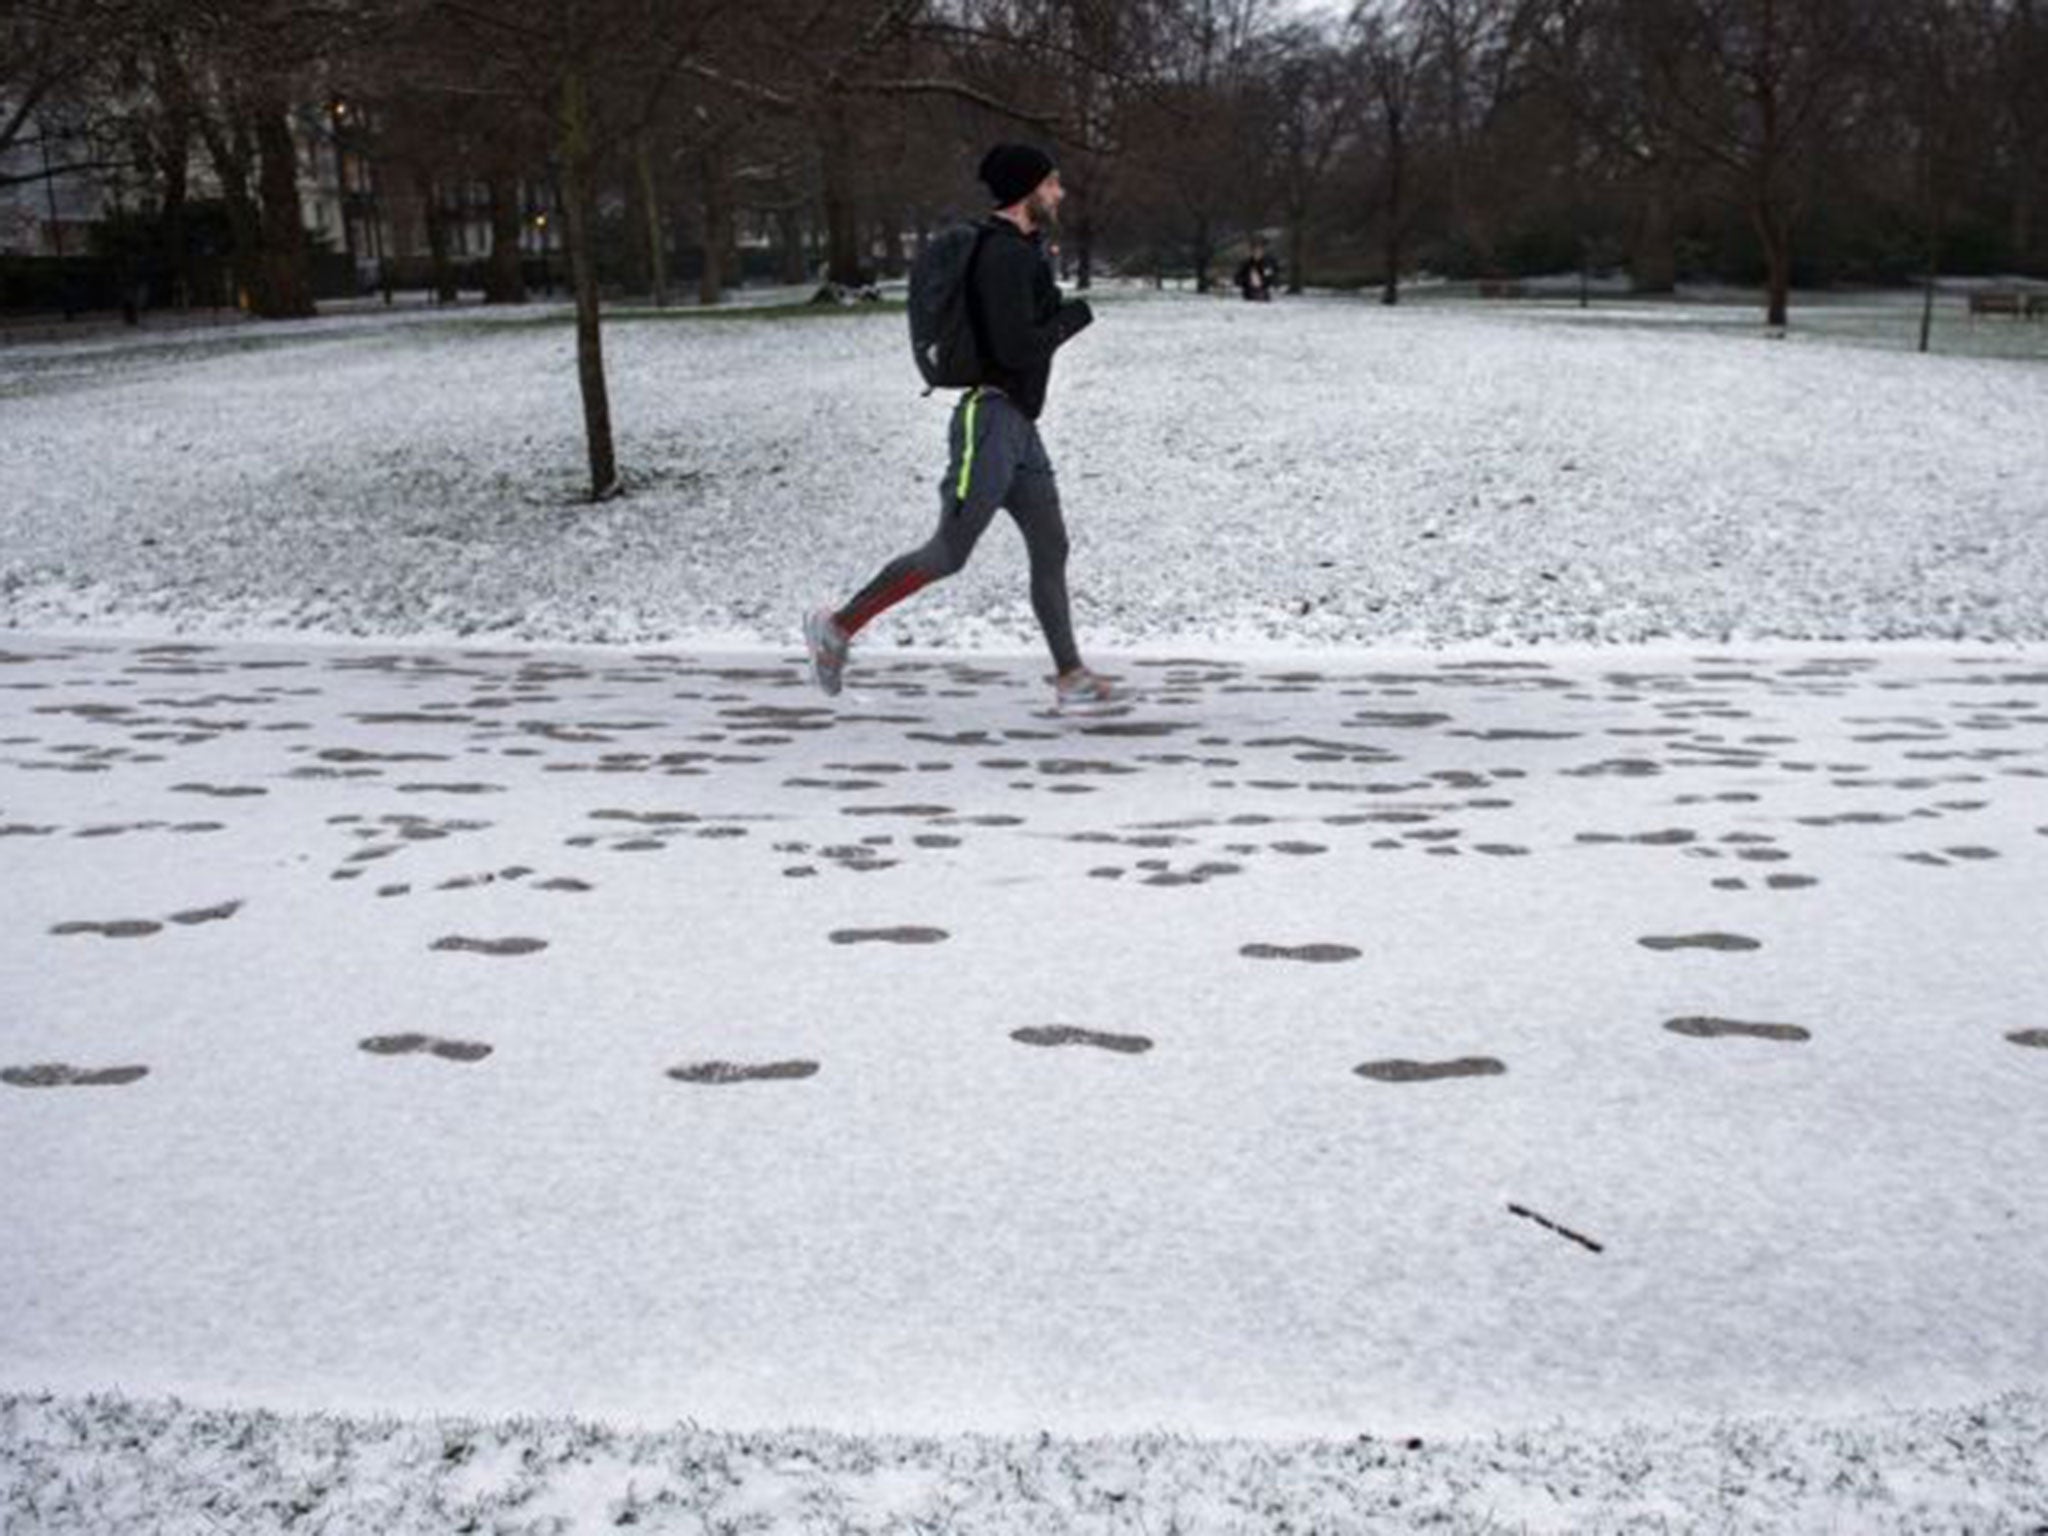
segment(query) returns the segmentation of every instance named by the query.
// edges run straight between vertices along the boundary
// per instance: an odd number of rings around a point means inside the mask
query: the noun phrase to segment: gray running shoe
[[[805,615],[803,629],[813,680],[825,695],[835,696],[841,692],[843,670],[851,643],[835,621],[830,610],[821,608]]]
[[[1118,691],[1107,678],[1082,667],[1054,678],[1056,705],[1061,708],[1097,706],[1115,702],[1119,696]]]

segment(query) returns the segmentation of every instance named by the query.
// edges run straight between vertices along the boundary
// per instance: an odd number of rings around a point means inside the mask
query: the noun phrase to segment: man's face
[[[1027,196],[1026,205],[1036,225],[1049,229],[1057,226],[1059,206],[1065,195],[1059,172],[1054,170]]]

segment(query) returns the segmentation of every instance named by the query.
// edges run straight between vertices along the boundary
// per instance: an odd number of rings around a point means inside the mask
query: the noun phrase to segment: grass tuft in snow
[[[0,1521],[9,1531],[322,1530],[387,1533],[665,1531],[866,1533],[1201,1532],[1413,1530],[1478,1533],[1677,1530],[2033,1533],[2048,1525],[2048,1398],[2016,1392],[1967,1407],[1817,1421],[1764,1419],[1579,1433],[1567,1426],[1476,1440],[1210,1441],[1155,1435],[1078,1440],[1052,1437],[864,1437],[807,1430],[731,1433],[685,1426],[631,1432],[573,1419],[409,1420],[200,1407],[177,1401],[0,1393]]]

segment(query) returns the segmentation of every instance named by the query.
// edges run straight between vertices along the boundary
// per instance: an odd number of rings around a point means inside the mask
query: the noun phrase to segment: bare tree
[[[2039,0],[2001,0],[1995,40],[1996,117],[2002,138],[2002,166],[2010,212],[2010,245],[2016,260],[2048,276],[2048,241],[2044,241],[2039,209],[2048,195],[2048,77],[2048,7]]]
[[[1413,23],[1427,39],[1426,82],[1443,156],[1450,227],[1468,263],[1486,271],[1494,265],[1496,241],[1493,222],[1503,201],[1488,175],[1487,160],[1500,119],[1522,86],[1521,68],[1532,9],[1531,0],[1413,0]]]
[[[93,9],[115,30],[102,39],[121,84],[103,88],[102,100],[156,125],[138,158],[160,179],[167,206],[184,207],[186,146],[202,144],[217,180],[230,234],[236,281],[252,312],[268,318],[297,318],[314,313],[311,256],[301,197],[300,141],[313,138],[328,65],[377,25],[382,0],[101,0]]]
[[[465,74],[481,82],[475,87],[531,127],[546,130],[554,148],[576,311],[577,356],[592,500],[605,500],[623,489],[616,458],[602,345],[601,310],[594,233],[600,164],[644,131],[686,64],[702,51],[715,7],[633,0],[411,0],[408,30],[393,43],[420,68],[441,69],[449,62],[439,51],[452,39],[462,48],[462,73],[443,74],[440,88],[454,91]]]
[[[286,70],[261,51],[245,52],[249,40],[231,6],[208,7],[183,12],[163,33],[154,61],[162,72],[157,83],[168,112],[192,122],[207,151],[226,209],[238,282],[252,312],[266,318],[303,318],[315,312],[298,184],[298,157],[289,119],[297,92]]]
[[[826,246],[828,283],[854,285],[866,276],[861,256],[861,168],[878,137],[875,114],[883,104],[922,100],[949,101],[987,121],[1051,138],[1082,136],[1080,126],[1062,108],[1061,71],[1045,68],[989,69],[990,61],[1036,63],[1052,57],[1083,59],[1091,38],[1129,34],[1103,21],[1109,0],[1067,0],[1078,9],[1065,22],[1050,0],[970,0],[944,7],[931,0],[866,0],[833,6],[794,0],[766,0],[747,12],[752,37],[728,57],[697,68],[702,77],[725,86],[753,107],[803,123],[815,147]],[[1013,81],[1013,90],[989,83],[991,79]]]
[[[1811,154],[1831,135],[1858,80],[1857,71],[1865,53],[1871,8],[1861,0],[1635,0],[1623,22],[1636,30],[1636,45],[1653,63],[1656,92],[1653,101],[1665,130],[1721,172],[1725,187],[1746,213],[1760,246],[1766,267],[1766,321],[1776,329],[1787,325],[1794,230],[1809,188],[1803,174]]]
[[[1935,281],[1942,269],[1947,228],[1972,167],[1989,159],[1989,119],[1977,105],[1995,94],[1993,36],[1997,20],[1990,0],[1896,0],[1877,21],[1874,63],[1893,117],[1904,131],[1900,163],[1910,167],[1911,197],[1924,242],[1924,294],[1918,350],[1929,350]]]
[[[1408,182],[1416,98],[1429,47],[1429,36],[1394,0],[1360,0],[1350,19],[1356,65],[1364,79],[1378,119],[1381,178],[1379,197],[1384,275],[1380,302],[1391,307],[1399,303],[1399,285],[1414,213]]]
[[[1578,134],[1572,148],[1574,176],[1604,173],[1626,189],[1635,210],[1629,237],[1631,286],[1638,293],[1670,292],[1676,281],[1675,221],[1681,192],[1695,163],[1658,106],[1654,61],[1645,47],[1650,35],[1628,24],[1627,9],[1635,0],[1540,0],[1529,24],[1532,66],[1543,88],[1563,103]]]
[[[1288,248],[1288,292],[1300,294],[1309,279],[1311,230],[1340,149],[1357,132],[1360,103],[1353,71],[1348,68],[1336,41],[1321,25],[1297,24],[1278,39],[1273,85],[1278,105],[1277,127],[1280,197]]]
[[[1162,251],[1183,252],[1200,292],[1210,290],[1218,249],[1242,227],[1259,223],[1273,195],[1277,158],[1269,66],[1273,32],[1272,7],[1264,0],[1182,0],[1157,8],[1148,85],[1129,106],[1129,213],[1141,221],[1156,263]]]
[[[132,25],[128,7],[110,0],[80,0],[68,5],[49,0],[6,0],[0,7],[0,155],[31,136],[52,152],[30,171],[0,174],[0,187],[65,177],[103,168],[99,159],[78,152],[91,142],[83,135],[48,134],[42,125],[63,110],[67,116],[102,104],[108,56]]]
[[[735,232],[737,214],[739,146],[752,119],[729,100],[716,107],[700,106],[697,110],[687,162],[693,168],[701,257],[698,298],[705,305],[721,303],[726,289],[739,277],[737,271],[728,271],[728,259],[736,249]]]
[[[972,87],[974,97],[957,98],[953,132],[942,150],[956,166],[995,135],[1015,137],[1019,129],[1058,148],[1068,199],[1062,214],[1063,242],[1072,260],[1077,287],[1091,286],[1102,231],[1144,169],[1135,164],[1162,96],[1170,91],[1162,63],[1175,33],[1178,0],[967,0],[946,17],[931,13],[916,27],[919,42],[934,46],[947,75]]]
[[[1128,155],[1132,103],[1142,96],[1146,48],[1153,34],[1146,6],[1105,0],[1061,0],[1050,17],[1056,45],[1062,56],[1059,73],[1066,90],[1061,137],[1067,145],[1073,203],[1066,217],[1073,234],[1076,286],[1085,290],[1092,286],[1102,220],[1115,201],[1118,180]]]

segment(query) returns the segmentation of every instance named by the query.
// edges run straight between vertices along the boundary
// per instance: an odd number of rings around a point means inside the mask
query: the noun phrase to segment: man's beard
[[[1059,227],[1059,221],[1056,209],[1049,200],[1035,193],[1027,201],[1026,205],[1033,221],[1034,227],[1048,234],[1056,233]]]

